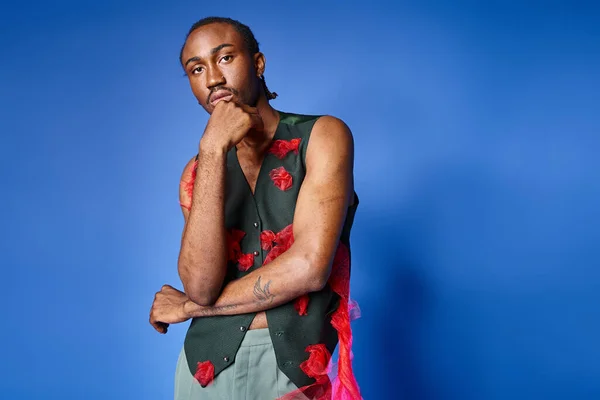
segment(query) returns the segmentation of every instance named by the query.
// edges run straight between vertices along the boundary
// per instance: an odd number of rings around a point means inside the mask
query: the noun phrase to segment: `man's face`
[[[190,34],[185,44],[182,54],[182,62],[190,83],[193,94],[208,113],[211,114],[219,100],[229,100],[255,107],[258,97],[259,80],[257,68],[263,68],[260,55],[253,57],[248,51],[241,35],[230,25],[223,23],[213,23],[198,28]]]

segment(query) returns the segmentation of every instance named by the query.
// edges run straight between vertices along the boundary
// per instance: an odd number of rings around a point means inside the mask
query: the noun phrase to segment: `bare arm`
[[[197,170],[191,205],[184,230],[178,262],[178,271],[186,293],[191,301],[201,305],[212,305],[217,299],[221,290],[227,267],[225,217],[225,198],[226,160],[228,150],[235,146],[252,129],[263,129],[262,120],[255,108],[221,100],[215,107],[210,117],[200,142]]]
[[[330,117],[323,117],[315,124],[307,152],[307,174],[300,191],[293,223],[295,242],[287,251],[268,264],[237,280],[231,281],[213,305],[199,305],[192,297],[166,284],[156,295],[150,314],[150,323],[161,333],[166,333],[169,324],[182,322],[192,317],[201,317],[219,315],[232,315],[264,311],[288,302],[306,293],[319,290],[324,287],[329,277],[331,265],[336,250],[350,200],[353,194],[353,145],[351,132],[341,121]],[[188,220],[186,192],[181,190],[184,218]]]
[[[184,226],[178,262],[178,270],[185,292],[191,300],[198,304],[205,305],[211,305],[219,294],[226,272],[226,255],[225,232],[224,200],[226,165],[226,153],[214,152],[201,153],[199,155],[192,197],[185,204],[190,204],[189,210],[182,206],[184,217]],[[184,187],[180,187],[180,198],[189,197]],[[186,169],[191,168],[189,163]]]
[[[179,191],[179,200],[184,219],[184,226],[182,232],[182,240],[186,228],[190,210],[191,210],[192,199],[192,195],[191,191],[193,190],[195,171],[194,173],[195,165],[194,166],[196,157],[193,157],[186,165],[183,172],[180,180]]]
[[[318,120],[313,129],[306,156],[307,173],[299,193],[293,224],[294,244],[284,253],[268,264],[225,286],[215,304],[207,307],[198,304],[191,299],[184,304],[185,313],[190,317],[198,317],[216,315],[231,315],[263,311],[288,302],[304,294],[322,289],[329,278],[331,266],[345,219],[348,206],[353,194],[353,142],[351,132],[343,122],[333,117],[323,117]]]

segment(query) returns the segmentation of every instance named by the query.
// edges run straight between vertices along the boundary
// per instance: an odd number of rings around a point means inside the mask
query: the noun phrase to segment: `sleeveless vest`
[[[224,285],[233,280],[238,279],[261,267],[289,248],[291,244],[291,230],[298,194],[306,173],[305,159],[307,146],[313,126],[319,117],[279,112],[280,119],[272,144],[263,161],[253,194],[240,165],[235,146],[227,154],[225,213],[228,248],[228,265]],[[331,323],[331,317],[340,303],[340,297],[328,284],[320,291],[311,293],[299,299],[266,311],[269,330],[279,368],[299,387],[315,384],[315,379],[307,375],[299,366],[310,357],[306,347],[322,343],[332,355],[338,343],[338,333]],[[234,363],[237,351],[256,313],[229,316],[219,316],[195,318],[191,322],[185,338],[184,347],[191,374],[197,377],[200,365],[210,364],[211,379]],[[349,240],[355,212],[358,205],[358,198],[355,193],[354,203],[348,210],[340,241],[348,250],[348,275],[349,271]],[[206,383],[199,379],[201,385],[206,387]],[[266,289],[262,295],[269,297]]]

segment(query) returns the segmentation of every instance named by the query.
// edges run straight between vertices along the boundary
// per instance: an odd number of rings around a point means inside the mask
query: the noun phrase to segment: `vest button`
[[[253,254],[255,256],[259,256],[260,253],[258,251],[254,251]]]
[[[258,222],[254,222],[253,225],[255,228],[258,228],[259,225]]]
[[[226,362],[229,362],[229,357],[225,357],[222,359]]]

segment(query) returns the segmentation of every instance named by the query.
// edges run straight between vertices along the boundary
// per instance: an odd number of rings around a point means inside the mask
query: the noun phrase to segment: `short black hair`
[[[250,28],[246,25],[236,20],[230,18],[213,16],[209,17],[206,17],[194,23],[189,30],[180,51],[179,60],[183,67],[182,55],[185,44],[192,32],[203,26],[214,23],[224,23],[233,27],[242,37],[247,49],[251,55],[253,55],[259,52],[259,44]],[[264,76],[260,76],[264,90],[268,100],[274,99],[278,96],[277,93],[270,92],[266,85]]]

